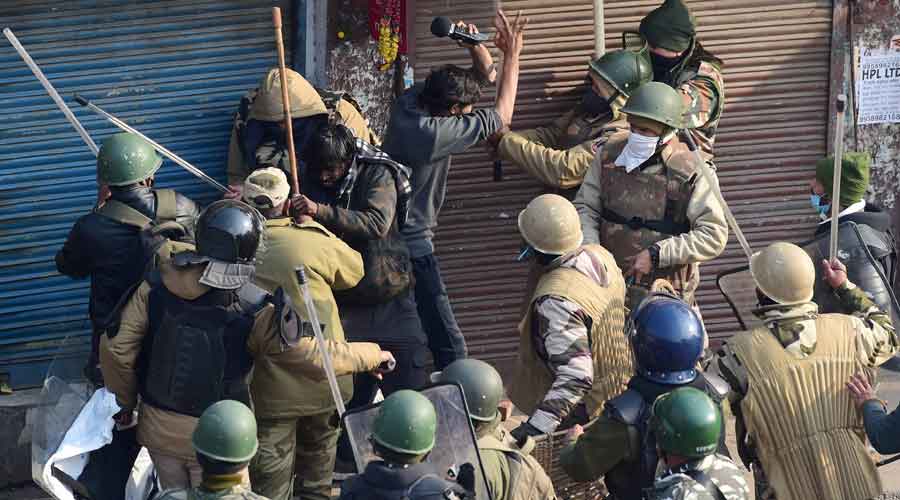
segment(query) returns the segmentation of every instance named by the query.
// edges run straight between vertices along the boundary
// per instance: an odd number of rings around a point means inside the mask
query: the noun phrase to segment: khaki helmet
[[[284,113],[282,99],[281,77],[278,69],[273,67],[259,83],[257,98],[253,102],[249,114],[249,118],[263,121],[280,122],[284,120]],[[288,91],[292,119],[329,113],[325,105],[315,88],[298,73],[287,68]]]
[[[648,82],[635,89],[630,95],[622,111],[630,116],[640,117],[655,121],[676,129],[683,128],[684,103],[680,94],[674,89],[668,85],[660,82]]]
[[[753,254],[750,261],[750,271],[759,290],[768,297],[780,304],[787,305],[808,302],[813,298],[815,279],[815,270],[813,262],[807,253],[799,247],[793,244],[785,242],[777,242]]]
[[[554,194],[545,194],[534,198],[518,216],[518,228],[525,241],[538,252],[549,255],[562,255],[570,252],[580,247],[583,241],[583,236],[577,211],[573,204],[564,197]]]

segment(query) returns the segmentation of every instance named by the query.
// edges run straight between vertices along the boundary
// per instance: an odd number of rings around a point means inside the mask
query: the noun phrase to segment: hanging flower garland
[[[385,72],[394,63],[401,48],[401,26],[402,22],[401,5],[402,0],[370,0],[370,20],[377,20],[373,30],[373,35],[378,43],[378,51],[382,59],[379,69]]]

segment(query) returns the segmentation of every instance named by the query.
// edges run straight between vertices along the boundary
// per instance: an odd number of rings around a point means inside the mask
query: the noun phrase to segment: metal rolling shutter
[[[813,161],[825,153],[831,20],[831,2],[724,1],[688,1],[700,23],[700,39],[708,49],[725,59],[726,109],[717,135],[716,160],[724,192],[755,249],[778,239],[798,241],[811,234],[813,221],[806,197]],[[527,272],[526,266],[514,262],[520,241],[515,222],[518,211],[543,189],[514,166],[505,164],[505,181],[497,183],[491,181],[491,165],[481,148],[454,158],[436,242],[453,306],[474,356],[499,362],[514,357],[518,341],[516,328]],[[524,0],[499,2],[508,14],[520,9],[530,17],[513,128],[531,128],[559,116],[578,99],[571,92],[583,79],[593,45],[592,1],[553,1]],[[416,1],[415,64],[417,81],[425,77],[431,68],[445,63],[468,64],[467,52],[431,35],[428,27],[433,16],[443,15],[489,27],[494,6],[484,2]],[[724,338],[738,329],[714,285],[715,274],[744,260],[733,236],[724,255],[702,267],[703,280],[699,297],[711,336]],[[608,51],[619,48],[622,29],[636,30],[640,19],[661,1],[610,1],[605,6]],[[494,98],[492,91],[481,104],[489,104]]]
[[[0,26],[10,26],[97,142],[119,130],[77,106],[71,98],[73,92],[80,92],[216,178],[223,180],[231,121],[239,99],[276,62],[270,8],[279,3],[268,0],[176,0],[152,2],[101,0],[87,8],[81,3],[48,1],[8,2],[0,10]],[[74,281],[56,272],[54,258],[76,218],[90,211],[95,193],[95,159],[6,40],[0,43],[0,212],[0,374],[9,374],[14,387],[39,385],[53,356],[59,354],[70,373],[80,370],[90,345],[87,312],[89,280]],[[174,188],[205,205],[219,194],[167,160],[157,175],[157,186]],[[290,26],[290,11],[284,10],[286,29]],[[284,1],[283,10],[293,2]]]

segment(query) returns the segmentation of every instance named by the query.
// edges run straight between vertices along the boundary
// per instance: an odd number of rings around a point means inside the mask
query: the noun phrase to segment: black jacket
[[[97,213],[92,212],[79,218],[71,230],[63,247],[56,255],[55,260],[58,272],[76,279],[91,277],[91,289],[89,315],[95,328],[99,329],[122,295],[133,285],[141,280],[145,266],[145,259],[139,230],[135,227],[120,223]],[[157,203],[155,194],[150,188],[137,186],[122,188],[111,187],[111,199],[117,200],[139,211],[149,218],[155,218]],[[195,220],[198,214],[198,208],[194,202],[181,194],[176,195],[176,220],[188,230],[189,238],[193,240]]]
[[[363,474],[354,476],[344,482],[341,489],[339,500],[440,500],[457,498],[461,499],[470,497],[466,490],[456,483],[441,479],[430,464],[422,463],[409,466],[405,468],[391,468],[381,461],[368,463]]]
[[[838,218],[839,224],[845,222],[854,222],[857,224],[865,224],[880,232],[886,233],[891,232],[892,227],[892,223],[890,215],[877,206],[867,203],[863,211],[845,215]],[[830,231],[831,220],[818,225],[815,232],[815,237]]]

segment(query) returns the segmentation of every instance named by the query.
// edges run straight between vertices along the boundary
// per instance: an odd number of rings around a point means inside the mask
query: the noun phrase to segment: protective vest
[[[461,500],[474,498],[457,484],[446,480],[433,473],[429,473],[421,476],[407,485],[391,487],[380,482],[370,482],[365,474],[359,475],[351,481],[346,482],[341,491],[340,499],[349,500]],[[402,474],[402,468],[397,472]]]
[[[766,327],[757,328],[745,335],[736,336],[730,343],[732,352],[747,371],[749,383],[740,407],[748,433],[752,437],[758,458],[779,500],[794,500],[814,498],[822,500],[858,500],[877,497],[882,491],[879,475],[866,448],[862,419],[854,407],[845,385],[851,374],[867,369],[856,352],[857,333],[852,317],[835,314],[822,314],[815,321],[817,343],[814,351],[805,359],[797,359],[788,353]]]
[[[656,242],[691,231],[691,225],[686,213],[697,177],[696,167],[687,147],[674,138],[645,163],[630,173],[615,165],[615,161],[627,143],[629,132],[622,132],[612,136],[602,150],[601,171],[601,215],[603,219],[600,230],[601,244],[612,253],[621,269],[629,269],[634,256]],[[641,279],[628,287],[628,304],[635,305],[645,295],[654,281],[661,278],[670,282],[681,297],[690,304],[694,303],[694,293],[699,283],[699,269],[696,263],[656,269]]]
[[[637,445],[635,460],[621,462],[605,476],[604,482],[615,500],[642,499],[642,491],[653,486],[659,460],[654,433],[649,431],[650,410],[656,398],[680,386],[666,386],[649,381],[641,377],[634,377],[628,384],[629,389],[607,403],[604,414],[607,418],[626,424],[632,443]],[[686,385],[705,391],[721,409],[721,402],[728,393],[727,383],[719,379],[699,373],[695,380]],[[725,440],[724,420],[717,454],[729,456]]]
[[[542,276],[531,299],[529,308],[519,326],[520,340],[517,363],[517,374],[510,388],[509,397],[519,409],[527,414],[533,413],[552,385],[554,377],[544,360],[539,357],[534,345],[532,327],[533,306],[538,299],[547,295],[557,296],[578,304],[591,319],[589,337],[594,367],[594,381],[591,389],[583,399],[590,417],[599,415],[604,402],[624,391],[628,380],[634,372],[632,355],[624,333],[624,302],[625,284],[611,254],[599,245],[588,245],[581,248],[591,253],[593,258],[604,263],[608,268],[609,285],[605,288],[575,269],[558,267],[548,272]]]
[[[252,367],[252,359],[246,347],[256,315],[267,303],[269,295],[262,289],[249,283],[236,290],[213,289],[195,300],[186,300],[169,291],[162,282],[158,272],[153,272],[147,281],[152,286],[148,299],[148,327],[142,350],[141,396],[154,407],[182,414],[199,417],[208,406],[222,399],[234,399],[250,405],[248,376]]]
[[[508,488],[501,500],[534,500],[536,499],[547,500],[556,499],[556,494],[552,482],[540,464],[533,456],[523,453],[518,449],[506,444],[492,432],[478,439],[478,450],[490,450],[503,454],[509,467]],[[491,475],[492,471],[486,469],[485,474]]]

